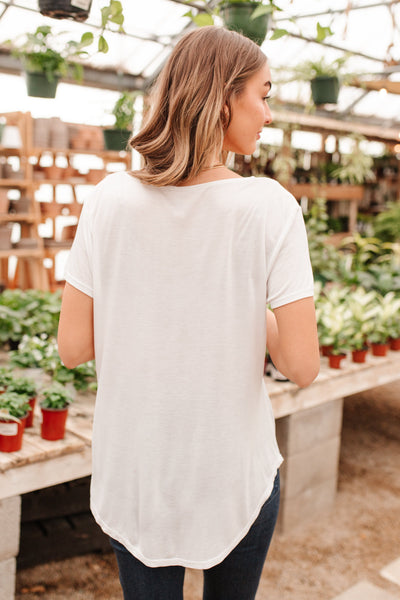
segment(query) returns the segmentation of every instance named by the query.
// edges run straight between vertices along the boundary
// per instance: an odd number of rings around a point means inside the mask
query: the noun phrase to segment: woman
[[[272,121],[267,99],[272,80],[265,56],[256,45],[238,33],[209,26],[186,34],[177,44],[157,81],[145,127],[130,143],[143,155],[144,168],[133,173],[118,173],[105,177],[85,203],[69,260],[59,328],[59,351],[64,364],[70,368],[95,357],[98,373],[98,391],[94,421],[91,508],[98,523],[111,538],[117,557],[125,600],[182,600],[185,567],[204,570],[204,600],[253,600],[276,521],[279,499],[279,466],[282,460],[276,442],[272,409],[263,384],[263,368],[266,344],[276,367],[299,386],[308,386],[318,374],[319,360],[313,297],[313,284],[302,212],[294,198],[273,179],[240,177],[225,167],[226,153],[252,154],[263,127]]]

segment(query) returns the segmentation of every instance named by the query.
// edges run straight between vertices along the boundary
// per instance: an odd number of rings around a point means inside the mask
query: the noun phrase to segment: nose
[[[268,104],[265,104],[265,118],[264,125],[268,125],[272,123],[272,114]]]

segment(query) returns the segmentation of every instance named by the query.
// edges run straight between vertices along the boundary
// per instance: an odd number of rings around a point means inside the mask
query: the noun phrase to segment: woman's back
[[[276,182],[263,178],[237,178],[184,187],[146,185],[124,172],[107,177],[85,204],[66,276],[68,282],[94,297],[95,351],[99,382],[94,429],[94,451],[92,509],[102,527],[148,565],[175,564],[177,556],[184,565],[205,569],[222,560],[241,538],[270,493],[275,472],[282,460],[276,445],[273,417],[263,384],[263,369],[266,341],[265,310],[266,298],[275,306],[312,294],[312,281],[300,208],[292,197]],[[83,253],[90,257],[91,271],[81,259]],[[289,249],[297,246],[296,257]],[[133,497],[137,509],[131,511]],[[193,503],[198,517],[193,518]]]

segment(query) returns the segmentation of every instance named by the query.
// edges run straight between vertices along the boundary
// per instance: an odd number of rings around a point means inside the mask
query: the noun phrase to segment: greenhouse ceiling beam
[[[380,141],[399,142],[400,136],[400,123],[392,120],[382,119],[378,120],[371,117],[356,115],[351,115],[347,118],[342,118],[341,115],[318,109],[314,114],[304,113],[304,107],[287,104],[276,109],[272,108],[272,115],[274,123],[283,123],[297,125],[308,129],[311,131],[322,130],[335,132],[339,134],[359,133],[366,136]]]
[[[380,7],[391,6],[400,3],[400,0],[389,0],[385,2],[376,2],[372,4],[365,5],[349,6],[344,7],[340,9],[330,9],[313,13],[309,13],[300,15],[295,15],[286,17],[284,16],[274,18],[275,22],[287,21],[292,19],[297,20],[321,16],[327,16],[337,14],[341,14],[349,11],[363,10],[371,8]]]
[[[98,69],[88,66],[83,66],[83,81],[79,83],[71,77],[62,78],[63,82],[90,87],[120,91],[121,89],[132,90],[144,90],[145,84],[145,78],[140,75],[134,75],[127,73],[121,73],[114,69]],[[15,75],[20,75],[23,71],[22,64],[18,59],[11,56],[9,52],[0,49],[0,72]]]
[[[288,31],[288,36],[308,42],[313,43],[338,50],[373,61],[381,63],[384,62],[384,59],[379,58],[357,51],[344,48],[335,44],[330,43],[323,41],[317,41],[316,39],[308,37]],[[272,27],[271,29],[273,32],[276,28]]]
[[[141,35],[132,33],[115,31],[110,30],[110,34],[111,33],[131,38],[138,39],[142,41],[150,41],[158,43],[165,46],[166,45],[164,41],[166,36],[148,35]],[[9,0],[5,4],[7,9],[9,7],[16,8],[27,11],[37,13],[39,12],[37,8],[35,8],[17,4],[13,0]],[[101,31],[102,27],[100,26],[87,21],[78,24],[83,27],[86,26],[89,28]]]

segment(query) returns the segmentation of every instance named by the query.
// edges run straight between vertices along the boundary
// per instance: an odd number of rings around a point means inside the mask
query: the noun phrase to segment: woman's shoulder
[[[267,177],[251,177],[251,185],[254,199],[267,207],[267,209],[272,208],[279,207],[280,211],[285,210],[292,211],[299,208],[299,204],[292,194],[281,184],[277,180]]]

